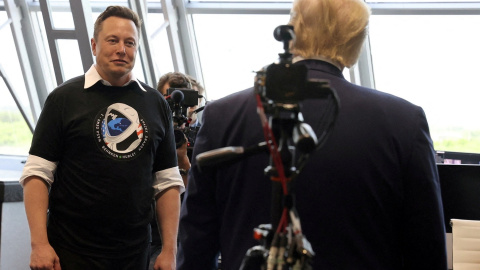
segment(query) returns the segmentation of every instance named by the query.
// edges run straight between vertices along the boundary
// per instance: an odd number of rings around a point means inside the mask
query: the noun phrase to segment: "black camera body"
[[[187,124],[189,119],[186,117],[188,107],[193,107],[198,105],[198,100],[200,96],[197,91],[192,89],[178,88],[168,88],[167,91],[167,100],[172,111],[174,124],[174,128],[176,147],[177,149],[182,145],[188,140],[187,148],[191,149],[194,146],[196,135],[198,131],[199,127],[192,127],[183,124]]]
[[[192,107],[198,105],[198,100],[200,96],[199,97],[198,91],[192,89],[178,88],[168,88],[167,91],[167,96],[171,96],[173,92],[178,91],[179,91],[183,94],[183,98],[180,102],[180,105],[185,108],[190,107]],[[173,99],[171,101],[175,102]]]
[[[193,148],[195,141],[197,133],[198,133],[199,128],[198,126],[196,127],[186,127],[182,129],[178,128],[178,127],[174,129],[175,140],[177,149],[179,148],[188,140],[187,148]]]
[[[286,108],[297,107],[301,101],[308,99],[324,99],[332,95],[336,95],[336,92],[331,89],[328,80],[312,79],[308,79],[308,68],[304,65],[294,65],[292,62],[292,55],[289,50],[289,42],[295,38],[293,26],[289,25],[281,25],[274,30],[274,38],[284,43],[284,48],[285,52],[279,54],[280,57],[278,63],[274,63],[265,67],[258,71],[255,80],[255,91],[263,98],[266,112],[270,113],[276,108]]]
[[[286,103],[295,104],[307,99],[322,99],[327,97],[332,94],[328,81],[326,80],[315,79],[315,80],[307,78],[307,67],[303,65],[286,65],[281,63],[279,64],[272,64],[266,68],[265,76],[266,76],[265,86],[262,95],[268,99],[276,103]]]

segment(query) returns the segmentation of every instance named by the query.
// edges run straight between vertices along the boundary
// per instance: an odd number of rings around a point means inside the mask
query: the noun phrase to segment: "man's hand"
[[[176,151],[177,151],[177,155],[178,165],[179,169],[184,169],[187,173],[191,166],[187,153],[187,148],[188,140],[185,136],[186,142],[180,146]],[[184,186],[186,187],[188,183],[188,180],[187,175],[182,175],[182,178],[184,182]]]
[[[185,138],[185,142],[176,150],[177,152],[177,158],[179,165],[180,168],[185,169],[189,169],[190,167],[190,161],[189,163],[188,159],[187,152],[188,139],[184,133]],[[186,165],[187,161],[188,161],[188,166],[188,168],[181,167],[183,166],[181,165]]]
[[[176,255],[172,252],[166,252],[162,251],[157,258],[154,265],[154,270],[175,270],[176,268]]]
[[[59,258],[53,248],[49,244],[46,244],[33,247],[32,246],[32,250],[30,260],[30,269],[35,270],[61,270],[60,264],[59,262]]]

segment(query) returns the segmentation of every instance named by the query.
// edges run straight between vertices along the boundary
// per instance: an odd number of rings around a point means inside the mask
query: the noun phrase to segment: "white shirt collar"
[[[315,56],[313,57],[309,57],[308,59],[320,60],[331,64],[338,68],[341,71],[343,71],[343,69],[340,64],[335,61],[334,61],[323,56]],[[301,56],[295,56],[292,61],[294,63],[303,60],[307,60]]]
[[[104,85],[111,86],[113,86],[109,82],[103,79],[98,72],[95,67],[94,63],[90,68],[85,74],[85,80],[84,89],[86,89],[92,86],[99,81],[101,81]],[[130,80],[124,85],[122,86],[125,86],[129,84],[133,81],[137,83],[140,88],[141,89],[146,92],[144,88],[132,72],[132,76]]]

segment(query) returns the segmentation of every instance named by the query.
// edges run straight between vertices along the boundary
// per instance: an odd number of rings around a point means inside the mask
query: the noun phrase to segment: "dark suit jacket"
[[[325,145],[313,154],[296,181],[296,203],[305,237],[311,242],[315,254],[313,262],[313,269],[446,269],[445,232],[439,183],[433,148],[425,115],[421,108],[392,95],[351,84],[343,78],[341,71],[328,63],[316,60],[306,60],[296,63],[308,65],[309,77],[327,79],[338,94],[342,106],[334,128]],[[262,174],[269,162],[267,154],[259,154],[234,164],[200,172],[194,157],[187,190],[181,210],[180,233],[181,237],[178,258],[178,269],[214,269],[215,257],[221,251],[223,270],[238,269],[247,250],[258,243],[252,237],[253,229],[261,224],[270,223],[271,182]],[[227,146],[249,146],[265,141],[257,112],[253,89],[247,89],[211,103],[204,110],[204,123],[196,139],[194,155],[210,150]],[[302,110],[305,120],[314,130],[318,129],[319,100],[304,100]]]

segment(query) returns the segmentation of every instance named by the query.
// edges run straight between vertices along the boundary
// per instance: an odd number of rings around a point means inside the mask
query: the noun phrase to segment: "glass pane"
[[[250,2],[273,3],[283,3],[294,2],[291,0],[190,0],[189,2],[221,2],[230,3],[228,2],[235,3],[240,3],[244,2],[246,3]]]
[[[57,83],[55,77],[48,42],[46,35],[45,27],[42,14],[41,12],[30,12],[32,23],[34,30],[33,32],[35,36],[36,42],[37,47],[38,45],[38,51],[42,52],[39,56],[41,60],[42,68],[49,76],[46,80],[47,86],[48,91],[52,91],[56,87]]]
[[[4,75],[8,78],[12,88],[15,89],[16,94],[18,99],[26,109],[29,109],[29,102],[28,98],[21,68],[18,57],[17,52],[11,31],[11,28],[8,26],[0,29],[0,38],[2,41],[2,48],[0,51],[0,65],[3,69],[6,74]],[[6,21],[6,12],[0,12],[0,21]],[[31,112],[26,112],[30,115],[31,115]]]
[[[137,54],[134,67],[133,69],[133,73],[138,80],[142,82],[146,82],[145,79],[145,75],[144,71],[142,67],[142,63],[143,63],[140,56],[140,52],[137,52]]]
[[[147,31],[149,38],[150,49],[154,60],[155,69],[157,78],[160,78],[163,74],[174,71],[172,56],[170,49],[166,28],[161,28],[164,23],[164,19],[163,14],[159,13],[148,13]]]
[[[28,154],[32,134],[12,97],[12,96],[4,81],[3,77],[0,77],[0,131],[0,154],[17,155],[24,155]],[[0,38],[2,41],[2,50],[0,50],[0,65],[4,73],[3,75],[8,79],[10,87],[14,90],[18,100],[26,111],[25,112],[31,120],[32,117],[23,77],[10,27],[7,26],[0,29]],[[0,10],[0,22],[4,22],[8,19],[6,12]]]
[[[277,26],[288,23],[290,15],[222,15],[199,14],[193,15],[193,19],[206,90],[209,100],[215,100],[234,92],[253,86],[255,72],[277,60],[279,53],[283,52],[283,44],[275,40],[272,33]]]
[[[350,69],[348,68],[344,68],[342,73],[344,77],[347,81],[351,82],[350,73]]]
[[[52,19],[51,17],[53,28],[56,29],[74,29],[75,27],[74,28],[73,16],[70,10],[70,6],[69,2],[64,6],[62,6],[63,11],[59,12],[59,11],[52,12]]]
[[[473,152],[480,153],[480,126],[478,125],[480,89],[478,82],[478,64],[480,60],[480,36],[475,34],[480,23],[480,16],[372,16],[370,26],[370,37],[375,80],[377,89],[391,93],[404,98],[424,108],[430,127],[435,149],[441,151]]]
[[[28,155],[29,150],[32,138],[32,133],[15,103],[6,86],[2,78],[0,76],[0,130],[2,131],[0,134],[0,155]]]
[[[64,80],[65,81],[83,74],[84,72],[80,54],[77,40],[56,40],[59,52],[60,60],[62,68],[63,68]]]
[[[459,2],[457,3],[466,2],[478,2],[478,0],[367,0],[364,2],[369,2],[382,3],[382,2],[386,3],[389,2],[387,3],[395,2],[393,3],[410,2],[416,2],[420,3],[435,2],[448,2],[452,3]]]

